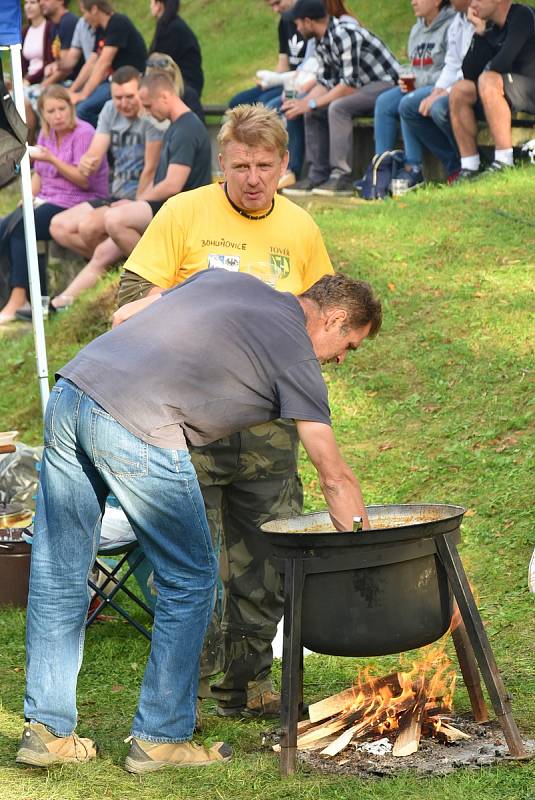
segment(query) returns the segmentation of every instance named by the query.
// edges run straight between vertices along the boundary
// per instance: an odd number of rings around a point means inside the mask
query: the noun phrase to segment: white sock
[[[504,163],[510,166],[513,166],[513,148],[506,149],[495,149],[495,160],[499,162]]]
[[[475,155],[465,157],[461,157],[461,169],[467,169],[473,171],[477,171],[480,167],[480,158],[479,153]]]

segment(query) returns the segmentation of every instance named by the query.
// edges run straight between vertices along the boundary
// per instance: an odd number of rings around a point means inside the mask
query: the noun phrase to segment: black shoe
[[[460,182],[464,182],[478,179],[482,173],[481,169],[473,170],[465,168],[461,168],[457,175],[455,180],[451,183],[456,184]]]
[[[318,186],[319,184],[312,181],[308,178],[303,178],[291,186],[282,189],[281,193],[286,196],[305,196],[311,194],[314,188]]]
[[[15,312],[16,318],[23,321],[27,321],[31,322],[33,317],[32,316],[32,310],[30,304],[20,309]],[[48,311],[49,315],[56,313],[58,309],[53,306],[51,302],[49,302],[48,307]]]
[[[480,175],[490,175],[494,174],[507,172],[514,169],[514,165],[510,165],[504,162],[494,160]]]
[[[352,180],[346,175],[332,177],[318,186],[313,188],[311,192],[315,195],[326,196],[350,196],[354,195],[355,191]]]

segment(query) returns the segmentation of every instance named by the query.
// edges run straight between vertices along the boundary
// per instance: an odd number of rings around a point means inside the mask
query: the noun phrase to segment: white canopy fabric
[[[27,152],[21,162],[21,179],[22,201],[31,303],[38,376],[42,411],[43,416],[49,394],[48,371],[42,308],[37,249],[34,219],[29,156]],[[15,104],[21,117],[25,119],[24,97],[21,52],[22,24],[20,0],[0,0],[0,50],[9,51]]]

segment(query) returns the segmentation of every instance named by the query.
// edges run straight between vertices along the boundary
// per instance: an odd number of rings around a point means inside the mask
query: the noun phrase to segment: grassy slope
[[[532,168],[473,187],[423,190],[401,202],[313,208],[336,264],[353,275],[370,279],[384,298],[385,327],[376,341],[368,343],[341,368],[327,372],[337,433],[344,453],[361,477],[368,502],[455,501],[471,509],[463,526],[463,553],[469,575],[479,593],[480,606],[507,685],[514,695],[516,719],[526,733],[535,734],[534,642],[532,633],[533,599],[526,590],[526,570],[533,528],[534,394],[532,293],[535,198],[531,190],[535,172]],[[16,769],[10,764],[20,725],[20,697],[23,686],[22,614],[5,611],[0,617],[0,649],[3,653],[3,707],[0,713],[0,780],[6,800],[96,798],[202,798],[209,792],[224,798],[350,797],[357,793],[364,798],[426,797],[436,793],[451,800],[529,798],[534,765],[508,766],[425,781],[406,776],[376,784],[304,773],[285,783],[279,781],[274,757],[260,750],[260,725],[244,726],[207,716],[207,737],[228,739],[239,751],[233,765],[198,777],[188,773],[156,775],[140,784],[119,769],[124,750],[119,737],[128,730],[147,645],[121,625],[91,629],[80,685],[81,731],[94,731],[104,751],[99,766],[54,770],[48,776]],[[8,344],[1,416],[36,440],[39,426],[31,337]],[[110,308],[108,288],[47,325],[51,368],[63,363],[91,335],[103,329]],[[318,698],[350,683],[356,667],[354,660],[312,656],[306,666],[307,698]],[[309,509],[323,505],[313,471],[303,464]],[[456,705],[466,709],[466,696],[461,688]],[[385,667],[395,662],[391,657],[380,662]]]
[[[524,732],[535,735],[533,600],[525,586],[526,565],[533,542],[532,477],[535,468],[533,324],[534,168],[474,186],[421,191],[402,202],[312,207],[336,265],[353,275],[369,279],[384,298],[385,330],[338,370],[327,372],[336,429],[344,453],[361,478],[368,502],[457,501],[471,510],[463,526],[463,554],[506,684],[513,694],[515,714]],[[0,616],[1,690],[0,721],[0,790],[4,800],[186,799],[206,798],[351,798],[421,798],[436,795],[451,800],[526,800],[533,797],[534,767],[514,765],[417,781],[410,776],[370,783],[301,772],[296,778],[281,783],[274,757],[259,750],[261,725],[244,726],[207,716],[206,735],[212,739],[225,738],[237,747],[237,757],[229,767],[201,773],[160,773],[140,782],[122,772],[120,765],[125,749],[120,737],[127,734],[147,648],[144,642],[121,624],[90,629],[86,658],[80,679],[80,731],[95,733],[104,753],[98,765],[56,769],[44,774],[15,768],[11,763],[20,729],[24,655],[21,612],[5,611]],[[218,30],[208,38],[215,14],[222,15],[220,2],[184,2],[183,11],[202,37],[208,81],[225,89],[225,97],[247,82],[256,62],[269,63],[272,49],[255,45],[251,17],[270,21],[262,0],[250,0],[248,19],[237,16],[243,5],[227,0],[225,11],[237,10],[232,26],[234,44]],[[2,335],[1,344],[4,370],[0,398],[0,429],[19,427],[26,442],[40,441],[40,419],[32,339]],[[111,287],[103,288],[78,304],[69,314],[47,323],[47,335],[51,373],[106,326],[112,303]],[[311,700],[349,684],[355,671],[355,660],[311,656],[306,667],[306,695]],[[364,22],[387,38],[386,14],[407,4],[370,2],[357,5]],[[323,506],[312,469],[303,463],[308,508]],[[13,203],[13,192],[1,193],[0,214]],[[220,100],[221,90],[209,89],[205,98]],[[466,695],[461,688],[457,707],[466,708]],[[122,2],[117,7],[131,10],[140,4]]]

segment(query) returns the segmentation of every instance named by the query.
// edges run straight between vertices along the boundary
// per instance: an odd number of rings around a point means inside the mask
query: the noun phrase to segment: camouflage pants
[[[285,515],[300,513],[302,506],[302,488],[297,472],[298,436],[294,422],[279,420],[230,436],[202,448],[190,448],[191,455],[201,486],[214,545],[220,544],[220,570],[224,591],[222,612],[214,615],[208,632],[201,662],[201,676],[213,675],[223,667],[224,677],[211,688],[213,694],[223,706],[242,706],[259,692],[269,689],[272,660],[272,642],[283,610],[282,581],[271,560],[269,547],[259,528],[264,522]],[[220,660],[224,650],[224,665]]]

